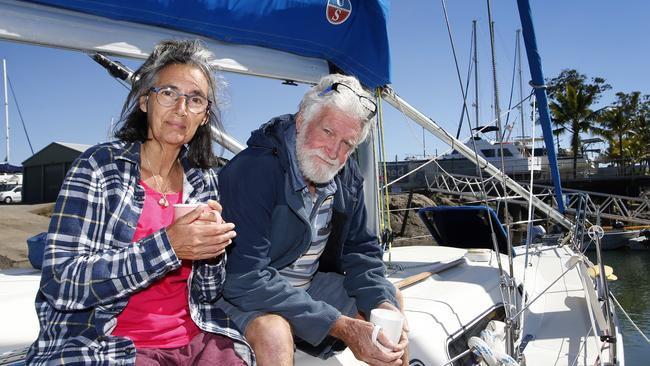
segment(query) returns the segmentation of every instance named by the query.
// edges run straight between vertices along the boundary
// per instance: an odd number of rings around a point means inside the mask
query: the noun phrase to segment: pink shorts
[[[194,365],[199,366],[206,365],[241,366],[246,366],[246,364],[236,353],[233,347],[233,342],[230,338],[214,333],[201,332],[190,341],[190,343],[183,347],[164,349],[149,349],[143,348],[137,349],[135,366],[177,366]]]

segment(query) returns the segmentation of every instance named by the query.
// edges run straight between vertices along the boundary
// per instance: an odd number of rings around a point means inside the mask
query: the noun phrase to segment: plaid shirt
[[[50,224],[44,257],[40,288],[36,298],[36,309],[40,323],[40,333],[27,354],[27,364],[41,365],[45,364],[68,365],[90,364],[95,365],[131,365],[135,363],[136,350],[130,339],[110,335],[117,322],[116,317],[125,307],[130,295],[147,287],[181,265],[171,246],[165,228],[133,244],[132,240],[144,203],[144,190],[140,184],[140,143],[112,142],[98,145],[87,150],[74,162],[63,183]],[[195,261],[188,281],[190,314],[193,320],[203,331],[221,334],[233,339],[237,353],[250,364],[255,364],[250,348],[238,331],[232,328],[228,318],[214,303],[220,297],[225,275],[225,261],[213,265],[200,261]],[[180,160],[184,170],[183,202],[188,203],[218,199],[216,174],[212,171],[190,168],[186,157],[187,151],[183,148]]]

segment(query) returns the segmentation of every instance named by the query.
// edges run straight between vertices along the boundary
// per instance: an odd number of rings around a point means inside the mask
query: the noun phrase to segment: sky
[[[0,41],[0,58],[6,59],[8,75],[15,93],[9,93],[10,163],[19,165],[32,155],[13,98],[15,94],[33,150],[37,152],[54,141],[87,144],[94,144],[108,140],[112,122],[116,123],[128,90],[108,75],[100,66],[83,53],[4,41]],[[462,98],[443,10],[445,3],[464,84],[468,68],[472,20],[477,20],[481,125],[494,119],[487,1],[469,0],[442,1],[428,0],[393,0],[388,24],[392,67],[392,88],[403,98],[454,135],[461,116]],[[650,93],[650,73],[647,69],[650,53],[647,39],[650,35],[650,2],[642,0],[613,1],[601,0],[530,0],[544,74],[548,79],[556,76],[564,69],[573,68],[589,77],[602,76],[613,87],[594,109],[613,103],[615,91]],[[295,112],[300,99],[308,86],[284,86],[279,81],[232,74],[223,74],[228,86],[222,107],[225,130],[244,143],[252,130],[276,115]],[[507,111],[512,80],[516,31],[520,26],[515,0],[493,0],[491,5],[495,29],[495,48],[500,108]],[[386,159],[391,160],[417,155],[443,153],[448,147],[397,111],[385,105],[384,124],[386,128]],[[523,70],[524,96],[530,92],[528,67],[523,53]],[[2,112],[0,160],[4,160],[6,154],[4,116]],[[518,111],[511,116],[516,125],[512,136],[521,135]],[[141,60],[121,60],[135,70]],[[514,102],[519,101],[518,81],[515,81]],[[469,104],[473,103],[474,92],[471,88]],[[464,127],[461,137],[469,135]],[[530,115],[530,108],[525,106],[526,115]]]

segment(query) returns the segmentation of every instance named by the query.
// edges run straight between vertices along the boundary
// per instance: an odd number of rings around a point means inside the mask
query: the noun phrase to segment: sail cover
[[[262,1],[220,0],[150,0],[146,1],[114,0],[95,1],[81,0],[28,0],[28,2],[55,7],[110,19],[160,27],[181,31],[225,42],[266,47],[309,57],[324,59],[344,72],[357,76],[364,85],[372,88],[390,83],[390,56],[386,25],[389,5],[389,0],[274,0]]]

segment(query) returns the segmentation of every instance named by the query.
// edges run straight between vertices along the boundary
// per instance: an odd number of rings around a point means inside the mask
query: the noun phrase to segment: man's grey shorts
[[[330,272],[317,272],[313,279],[310,288],[306,291],[315,301],[322,301],[336,308],[344,315],[355,317],[358,312],[355,300],[349,296],[343,285],[344,277],[338,273]],[[217,303],[221,308],[229,317],[234,324],[244,333],[247,326],[253,319],[266,313],[257,311],[249,312],[243,312],[222,298]],[[329,357],[333,352],[345,348],[335,344],[333,337],[326,337],[325,341],[320,345],[311,349],[312,346],[303,341],[296,339],[296,343],[298,347],[311,354],[324,358]]]

